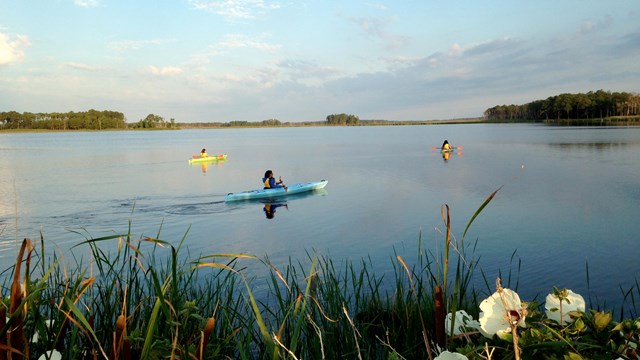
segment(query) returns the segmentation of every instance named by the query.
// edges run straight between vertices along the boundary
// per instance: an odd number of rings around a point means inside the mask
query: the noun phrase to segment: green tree
[[[269,119],[267,120],[263,120],[261,124],[264,126],[280,126],[281,124],[281,122],[279,120],[275,119]]]
[[[166,127],[166,123],[164,120],[164,118],[158,115],[153,114],[149,114],[148,116],[138,122],[134,127],[137,128],[164,128]]]
[[[554,109],[557,115],[557,119],[563,118],[569,118],[573,108],[573,97],[569,94],[561,94],[555,98]]]
[[[497,105],[484,111],[485,118],[495,121],[513,121],[518,119],[523,120],[545,121],[550,118],[587,120],[598,118],[602,119],[613,116],[635,117],[640,116],[640,95],[632,93],[618,92],[613,93],[602,90],[593,92],[573,94],[565,93],[555,96],[551,96],[544,100],[538,100],[522,105]],[[592,124],[591,120],[584,123]]]
[[[358,125],[358,124],[360,120],[357,116],[353,115],[350,115],[343,113],[339,114],[336,114],[328,115],[326,119],[327,120],[327,124],[332,125]]]

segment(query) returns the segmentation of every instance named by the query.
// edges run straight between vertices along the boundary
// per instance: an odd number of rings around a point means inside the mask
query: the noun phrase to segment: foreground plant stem
[[[519,337],[518,339],[517,327],[522,315],[521,316],[520,310],[516,311],[510,309],[505,298],[504,297],[504,293],[500,278],[497,278],[496,283],[497,292],[500,294],[501,301],[506,312],[506,316],[508,320],[511,329],[513,345],[514,345],[514,354],[516,360],[520,360]]]

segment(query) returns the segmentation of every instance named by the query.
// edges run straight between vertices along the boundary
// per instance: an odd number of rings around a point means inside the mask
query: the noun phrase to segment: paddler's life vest
[[[263,178],[264,189],[269,189],[271,188],[270,183],[270,178]]]

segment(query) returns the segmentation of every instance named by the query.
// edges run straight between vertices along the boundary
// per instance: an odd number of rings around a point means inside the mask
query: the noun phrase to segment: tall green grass
[[[374,273],[380,266],[367,257],[356,261],[331,259],[310,252],[305,259],[291,260],[279,269],[268,259],[246,254],[215,253],[192,257],[184,246],[188,230],[175,246],[161,239],[161,228],[155,237],[137,237],[129,230],[122,234],[96,238],[89,237],[76,247],[89,247],[90,258],[74,258],[73,252],[45,254],[45,238],[41,236],[37,245],[25,238],[14,266],[2,273],[3,310],[9,320],[0,314],[0,359],[36,358],[55,348],[64,358],[155,359],[162,358],[185,359],[434,359],[441,349],[461,350],[471,358],[479,358],[488,344],[499,350],[493,358],[509,358],[513,349],[495,339],[487,340],[472,331],[462,336],[446,336],[445,329],[453,330],[453,323],[444,323],[444,315],[462,309],[477,318],[480,293],[474,286],[474,275],[483,277],[489,294],[493,291],[473,254],[478,242],[465,239],[471,225],[496,195],[497,189],[480,206],[467,225],[459,241],[452,230],[448,205],[441,208],[446,231],[434,246],[425,246],[421,235],[417,240],[415,256],[409,257],[393,253],[386,273]],[[522,336],[523,354],[562,353],[556,342],[572,343],[571,349],[582,350],[566,329],[557,331],[540,316],[539,307],[532,306],[532,317],[560,335],[555,338],[547,331],[535,330],[549,337],[542,340],[529,333]],[[607,343],[616,340],[606,336],[615,324],[605,323],[603,330],[589,334]],[[584,324],[603,324],[607,318],[599,312],[584,315]],[[634,308],[640,285],[623,293],[624,300]],[[264,266],[266,277],[246,273],[245,266],[257,264]],[[600,352],[607,345],[596,345]]]

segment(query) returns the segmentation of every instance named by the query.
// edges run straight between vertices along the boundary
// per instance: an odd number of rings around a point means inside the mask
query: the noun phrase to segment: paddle
[[[286,191],[288,190],[287,186],[283,183],[281,176],[279,177],[279,181],[278,183],[282,185],[282,186],[285,190]]]
[[[462,150],[465,149],[461,146],[456,146],[458,147],[451,147],[451,150],[455,150],[454,149],[458,150]],[[432,150],[437,150],[437,149],[441,150],[443,148],[439,147],[432,147]]]

